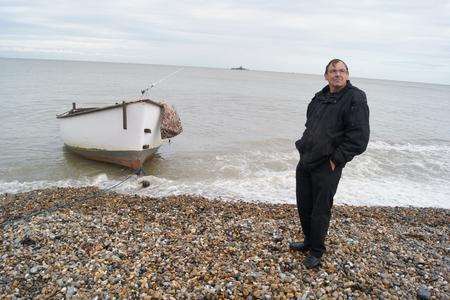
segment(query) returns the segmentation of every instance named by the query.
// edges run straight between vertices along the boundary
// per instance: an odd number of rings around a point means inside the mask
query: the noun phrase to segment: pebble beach
[[[307,270],[302,264],[306,254],[288,250],[289,241],[302,241],[299,221],[295,205],[220,200],[186,195],[161,198],[142,197],[102,191],[93,187],[80,188],[61,188],[38,190],[24,193],[0,195],[0,216],[2,240],[0,255],[0,299],[34,298],[39,299],[57,298],[92,299],[222,299],[425,299],[450,299],[449,214],[449,209],[400,207],[372,207],[335,205],[326,244],[328,248],[319,269]]]

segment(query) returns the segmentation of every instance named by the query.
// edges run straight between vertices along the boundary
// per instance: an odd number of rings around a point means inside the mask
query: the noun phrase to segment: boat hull
[[[145,161],[150,158],[165,141],[161,137],[161,106],[151,101],[140,100],[103,108],[85,109],[79,109],[58,115],[61,135],[64,143],[69,150],[86,158],[125,166],[135,170],[140,169]]]
[[[75,147],[65,144],[66,149],[88,159],[110,163],[111,163],[127,167],[134,170],[139,170],[143,166],[144,162],[153,157],[159,147],[155,148],[138,151],[110,151],[99,149],[88,149],[77,147]]]

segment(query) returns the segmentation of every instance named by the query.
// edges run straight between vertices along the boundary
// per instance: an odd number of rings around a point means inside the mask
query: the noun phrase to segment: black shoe
[[[304,262],[305,267],[309,269],[319,267],[321,265],[321,261],[320,258],[318,258],[312,255],[310,255],[304,260],[303,264]]]
[[[292,250],[301,251],[305,252],[309,250],[311,250],[310,249],[309,245],[307,245],[301,242],[293,242],[289,243],[289,249]]]

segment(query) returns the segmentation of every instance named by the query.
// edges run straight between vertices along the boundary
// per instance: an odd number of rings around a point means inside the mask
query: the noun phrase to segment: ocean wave
[[[438,144],[431,144],[405,143],[391,143],[383,141],[373,141],[368,144],[368,149],[388,151],[411,152],[418,152],[427,153],[431,152],[450,153],[450,143],[442,141]]]
[[[262,201],[276,203],[295,203],[295,168],[298,161],[298,152],[292,148],[276,149],[258,149],[232,153],[203,153],[199,156],[192,153],[185,157],[181,154],[166,160],[161,160],[161,174],[141,177],[133,176],[114,190],[123,193],[159,197],[183,194],[193,194],[213,198],[250,201]],[[366,153],[348,164],[344,170],[341,182],[335,198],[337,203],[358,205],[427,206],[450,208],[450,176],[447,151],[449,147],[441,145],[392,144],[380,141],[370,143]],[[67,187],[96,186],[100,188],[106,188],[120,182],[124,178],[112,177],[102,173],[95,176],[55,181],[36,181],[30,182],[8,181],[0,181],[0,193],[15,193],[51,187]],[[141,180],[147,180],[151,185],[147,188],[142,188]]]
[[[108,178],[106,174],[101,174],[91,177],[85,177],[78,179],[69,179],[54,181],[46,180],[23,182],[16,180],[8,182],[6,181],[0,181],[0,194],[10,193],[11,194],[31,191],[33,190],[50,188],[65,187],[78,187],[93,186],[97,186],[102,188],[111,182]]]
[[[161,197],[185,194],[199,195],[210,198],[217,198],[228,200],[257,201],[275,203],[288,203],[295,204],[295,176],[294,171],[288,171],[279,172],[265,171],[253,177],[216,180],[207,179],[192,181],[175,180],[151,176],[138,177],[133,176],[115,189],[118,193],[155,197]],[[450,195],[449,182],[443,179],[429,183],[421,184],[411,181],[406,178],[356,178],[344,175],[339,186],[335,199],[335,204],[367,205],[437,207],[450,208]],[[17,193],[37,189],[57,187],[68,187],[95,186],[105,189],[120,182],[118,179],[112,180],[103,174],[98,176],[76,180],[71,179],[53,182],[46,181],[28,182],[0,182],[0,193]],[[141,183],[144,179],[150,183],[149,187],[143,188]]]

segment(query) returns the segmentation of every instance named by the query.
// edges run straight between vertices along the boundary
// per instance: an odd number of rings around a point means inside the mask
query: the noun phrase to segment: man
[[[295,144],[300,154],[300,159],[296,171],[296,188],[297,206],[304,238],[303,243],[295,242],[289,244],[290,249],[294,250],[310,252],[303,264],[308,268],[314,268],[320,266],[320,260],[326,249],[324,243],[329,225],[333,200],[344,166],[355,156],[365,152],[369,138],[369,112],[365,92],[351,85],[347,66],[341,59],[333,59],[327,64],[324,75],[329,84],[316,94],[308,106],[306,128],[301,138]]]

